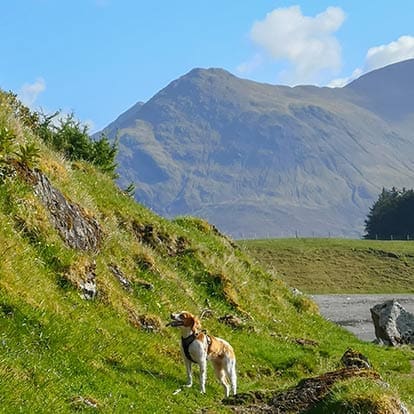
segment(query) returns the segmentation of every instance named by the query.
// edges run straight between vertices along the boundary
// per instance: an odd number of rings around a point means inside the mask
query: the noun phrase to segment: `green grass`
[[[414,293],[414,241],[389,241],[330,239],[295,239],[250,240],[240,241],[239,244],[247,253],[252,255],[261,265],[291,286],[310,294],[325,293]]]
[[[209,369],[206,395],[200,396],[196,374],[194,388],[173,394],[185,382],[185,370],[180,356],[178,332],[164,326],[171,312],[185,309],[198,315],[208,302],[214,313],[212,318],[203,321],[203,325],[210,333],[226,338],[234,347],[237,355],[240,392],[262,389],[281,390],[296,383],[302,378],[320,374],[338,367],[340,357],[349,346],[365,353],[391,387],[384,395],[398,393],[410,407],[414,408],[413,381],[410,362],[414,357],[412,349],[388,349],[361,342],[346,331],[320,317],[315,311],[315,305],[305,297],[295,297],[277,275],[265,271],[231,241],[219,234],[207,222],[185,216],[172,221],[161,218],[123,194],[108,177],[84,162],[69,163],[37,141],[40,149],[38,167],[69,200],[79,204],[100,223],[104,236],[99,252],[83,252],[67,247],[53,226],[48,212],[34,193],[32,187],[18,174],[9,171],[0,181],[0,413],[62,413],[85,412],[118,413],[132,412],[153,413],[224,412],[230,411],[221,403],[222,390]],[[35,139],[6,108],[0,92],[0,122],[16,131],[16,145]],[[85,279],[85,268],[95,261],[99,295],[93,302],[81,298],[78,283]],[[152,225],[158,241],[151,245],[140,240],[135,231],[137,225]],[[242,328],[234,329],[219,322],[218,317],[232,312],[245,320]],[[109,264],[116,264],[131,282],[134,289],[126,291],[109,270]],[[138,320],[144,316],[153,320],[157,330],[151,331],[139,326]],[[171,254],[171,248],[180,237],[186,248],[179,254]],[[336,399],[348,401],[356,391],[351,387]],[[314,340],[314,346],[299,345],[297,339]],[[153,290],[142,288],[142,282],[152,283]]]

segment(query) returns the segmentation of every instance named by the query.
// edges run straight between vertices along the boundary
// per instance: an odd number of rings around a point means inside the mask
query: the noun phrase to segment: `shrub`
[[[7,155],[11,153],[11,150],[14,142],[16,138],[16,136],[14,132],[8,128],[4,126],[0,126],[0,160],[5,158]]]
[[[117,166],[116,161],[117,147],[116,143],[111,144],[106,136],[102,135],[100,139],[96,140],[92,140],[88,133],[88,127],[75,119],[74,114],[70,114],[58,121],[57,126],[55,121],[60,112],[49,115],[41,114],[39,125],[37,129],[37,133],[45,143],[62,153],[70,160],[84,160],[93,164],[102,171],[108,174],[113,178],[117,176],[115,172]]]
[[[40,150],[35,143],[31,142],[24,145],[19,145],[18,150],[14,153],[17,157],[18,161],[30,168],[31,168],[35,167],[37,163],[40,156]]]

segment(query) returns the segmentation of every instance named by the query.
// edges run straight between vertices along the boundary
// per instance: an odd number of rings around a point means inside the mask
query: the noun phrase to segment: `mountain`
[[[351,91],[357,95],[351,98],[354,102],[363,107],[368,109],[390,122],[397,127],[408,118],[412,118],[414,111],[414,87],[413,83],[414,67],[414,60],[412,59],[378,69],[373,71],[360,77],[349,84],[344,89],[347,91]]]
[[[221,69],[195,69],[171,83],[146,103],[137,105],[123,114],[103,131],[112,138],[118,137],[120,145],[119,168],[121,187],[136,182],[136,199],[160,214],[168,217],[190,214],[205,218],[236,238],[301,235],[358,237],[362,234],[364,218],[383,187],[411,187],[414,177],[414,146],[410,127],[414,125],[414,91],[413,87],[414,59],[368,73],[344,88],[322,88],[311,86],[288,87],[263,84],[239,78]]]

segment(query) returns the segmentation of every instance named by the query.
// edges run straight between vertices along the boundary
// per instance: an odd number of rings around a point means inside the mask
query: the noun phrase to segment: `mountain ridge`
[[[236,238],[249,237],[335,234],[341,236],[358,237],[362,234],[364,217],[383,186],[409,186],[414,177],[412,138],[409,133],[411,106],[404,116],[406,125],[383,115],[384,105],[374,109],[375,95],[364,95],[362,86],[372,81],[369,74],[343,88],[321,88],[309,85],[292,87],[264,84],[237,77],[222,69],[203,69],[197,68],[173,81],[139,108],[132,118],[128,115],[109,125],[103,132],[113,139],[116,130],[120,145],[120,185],[133,181],[137,186],[136,198],[160,214],[169,217],[188,214],[202,216]],[[392,73],[414,68],[414,59],[393,67]],[[372,73],[376,80],[381,75],[389,76],[390,67]]]

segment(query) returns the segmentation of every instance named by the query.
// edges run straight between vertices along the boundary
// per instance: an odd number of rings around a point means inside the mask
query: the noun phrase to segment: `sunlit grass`
[[[260,264],[290,285],[308,293],[414,293],[414,241],[386,241],[364,240],[330,239],[272,239],[270,240],[252,240],[238,242],[243,249],[255,257]]]

